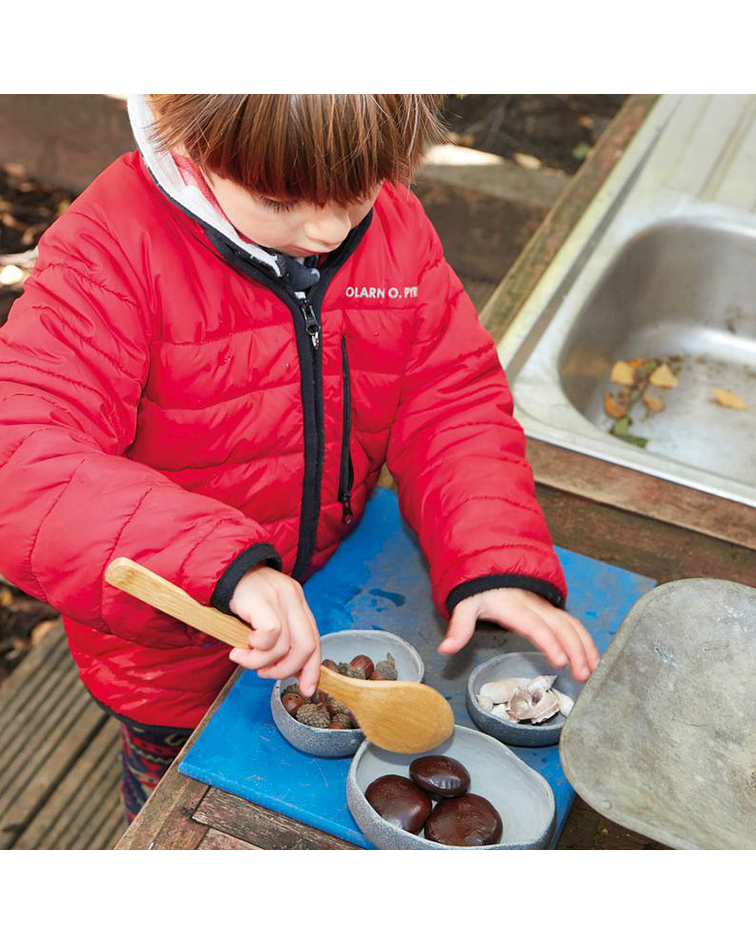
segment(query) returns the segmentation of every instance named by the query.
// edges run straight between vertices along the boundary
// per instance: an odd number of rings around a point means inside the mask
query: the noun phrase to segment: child
[[[225,683],[235,662],[271,679],[298,673],[305,694],[316,687],[320,660],[318,633],[300,584],[325,563],[364,508],[385,460],[396,479],[403,516],[416,531],[428,561],[435,603],[451,622],[440,652],[454,654],[471,638],[477,618],[493,620],[526,637],[552,661],[584,681],[599,659],[587,631],[562,609],[567,588],[534,493],[523,437],[495,351],[417,199],[405,187],[425,145],[440,136],[438,95],[158,95],[131,97],[129,111],[139,151],[124,155],[103,172],[41,239],[39,260],[0,335],[0,568],[15,584],[61,611],[80,676],[92,695],[124,724],[124,789],[130,817]],[[110,587],[102,577],[108,562],[123,554],[180,586],[201,603],[234,613],[251,625],[248,650],[232,650]]]

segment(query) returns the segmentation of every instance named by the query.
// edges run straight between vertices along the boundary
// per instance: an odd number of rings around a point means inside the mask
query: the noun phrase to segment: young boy
[[[589,633],[564,611],[564,578],[536,500],[522,432],[512,417],[512,401],[495,351],[418,201],[405,187],[425,145],[440,136],[437,96],[399,95],[133,95],[128,106],[139,151],[124,155],[103,172],[41,240],[39,261],[0,335],[0,568],[14,583],[60,610],[84,685],[124,726],[124,792],[131,817],[231,673],[230,659],[271,679],[299,673],[304,693],[315,690],[320,662],[318,631],[300,585],[327,560],[363,510],[385,460],[397,481],[401,508],[428,558],[435,602],[451,623],[439,651],[452,655],[468,643],[478,618],[493,620],[526,637],[553,661],[584,681],[599,660]],[[121,555],[134,558],[199,599],[250,623],[249,650],[230,649],[110,587],[102,577],[108,562]]]

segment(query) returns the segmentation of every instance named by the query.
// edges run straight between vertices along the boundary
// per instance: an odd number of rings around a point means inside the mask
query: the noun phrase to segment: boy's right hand
[[[231,660],[248,669],[256,670],[261,678],[280,679],[299,674],[299,686],[304,696],[311,696],[317,687],[320,671],[320,637],[314,618],[307,604],[301,585],[295,580],[276,570],[261,564],[250,570],[239,582],[229,603],[230,610],[252,627],[248,640],[250,649],[233,648],[229,655]]]

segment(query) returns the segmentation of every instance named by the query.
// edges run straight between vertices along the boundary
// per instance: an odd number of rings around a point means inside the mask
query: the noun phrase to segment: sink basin
[[[756,461],[756,232],[680,221],[658,224],[638,234],[622,249],[581,310],[561,350],[558,363],[559,382],[568,401],[596,428],[608,431],[613,422],[604,412],[604,394],[621,389],[608,381],[615,360],[648,357],[682,356],[677,389],[653,392],[666,404],[661,414],[648,413],[642,403],[631,409],[632,434],[648,439],[646,452],[670,458],[693,469],[706,470],[748,485],[753,483]],[[713,387],[737,393],[752,409],[728,409],[718,404],[710,391]]]
[[[690,101],[707,97],[664,97],[609,181],[565,246],[526,303],[499,349],[515,397],[516,415],[528,435],[756,507],[756,220],[753,166],[756,162],[756,96],[716,96],[713,104]],[[632,406],[630,434],[648,440],[643,448],[609,434],[613,421],[604,411],[604,394],[620,391],[610,380],[612,366],[619,359],[679,357],[678,384],[673,390],[648,390],[664,400],[664,411],[650,414],[642,403]],[[725,142],[718,138],[708,155],[700,140],[691,165],[686,142],[716,120]],[[733,410],[717,404],[711,388],[730,391],[744,400],[749,409]]]

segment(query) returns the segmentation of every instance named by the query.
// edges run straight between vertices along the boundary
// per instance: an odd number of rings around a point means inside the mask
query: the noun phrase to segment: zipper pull
[[[340,497],[340,501],[343,507],[342,522],[346,524],[351,524],[354,518],[351,503],[351,494],[349,491],[345,491]]]
[[[311,340],[314,349],[318,349],[320,342],[320,327],[313,306],[308,301],[301,304],[301,309],[305,322],[306,330]]]

